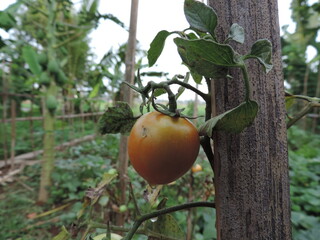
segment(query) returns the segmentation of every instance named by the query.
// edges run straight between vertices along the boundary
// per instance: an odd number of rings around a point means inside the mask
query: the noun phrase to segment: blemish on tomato
[[[142,127],[142,137],[144,137],[144,138],[148,136],[148,129],[143,126]]]

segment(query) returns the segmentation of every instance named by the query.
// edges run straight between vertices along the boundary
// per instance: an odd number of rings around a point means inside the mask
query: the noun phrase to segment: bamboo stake
[[[2,130],[3,149],[4,155],[5,167],[7,164],[8,155],[7,142],[7,135],[6,128],[4,124],[1,124]],[[2,122],[4,122],[6,121],[6,117],[7,101],[7,95],[5,94],[2,95],[3,105],[2,118]],[[7,91],[7,85],[5,77],[5,74],[3,70],[2,79],[3,85],[3,89],[6,93]]]
[[[12,170],[14,167],[15,152],[16,138],[16,120],[15,122],[16,114],[16,101],[12,99],[11,102],[11,120],[12,118],[11,125],[11,152],[10,156],[11,168]]]

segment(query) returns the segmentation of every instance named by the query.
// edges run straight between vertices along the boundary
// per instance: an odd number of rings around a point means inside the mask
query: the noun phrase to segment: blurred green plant
[[[296,240],[315,240],[319,239],[320,231],[320,188],[319,184],[320,180],[320,136],[318,135],[308,133],[294,126],[288,130],[288,140],[290,151],[289,150],[290,177],[291,185],[290,187],[292,207],[293,239]]]

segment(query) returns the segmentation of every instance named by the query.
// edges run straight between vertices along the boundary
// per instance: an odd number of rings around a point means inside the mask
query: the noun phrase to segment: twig
[[[307,114],[315,107],[320,107],[320,103],[313,102],[309,102],[303,110],[298,113],[295,117],[291,118],[291,119],[287,124],[287,129],[289,128],[299,120]]]
[[[130,193],[132,197],[136,212],[139,217],[141,214],[141,213],[138,206],[136,199],[134,195],[133,186],[132,188],[132,183],[130,182],[129,181]]]
[[[191,208],[198,207],[206,207],[215,208],[215,204],[210,202],[194,202],[192,203],[188,203],[172,207],[166,208],[147,214],[140,217],[134,222],[134,224],[128,233],[123,239],[124,240],[131,240],[134,235],[142,223],[147,220],[166,214],[173,212]]]
[[[18,179],[17,182],[22,186],[31,192],[34,192],[35,190],[26,184],[22,182],[22,181]]]

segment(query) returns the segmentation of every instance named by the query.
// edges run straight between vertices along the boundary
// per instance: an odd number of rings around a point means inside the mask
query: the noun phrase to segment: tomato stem
[[[142,223],[147,220],[158,217],[162,215],[181,210],[188,209],[196,207],[206,207],[215,208],[215,204],[211,202],[190,202],[192,203],[187,203],[159,210],[153,212],[148,214],[143,215],[137,219],[132,227],[125,237],[124,236],[123,240],[131,240],[134,235]]]
[[[245,94],[245,100],[248,101],[250,100],[251,89],[250,84],[249,77],[246,65],[244,63],[241,67],[241,70],[244,78],[245,90],[246,91]]]

